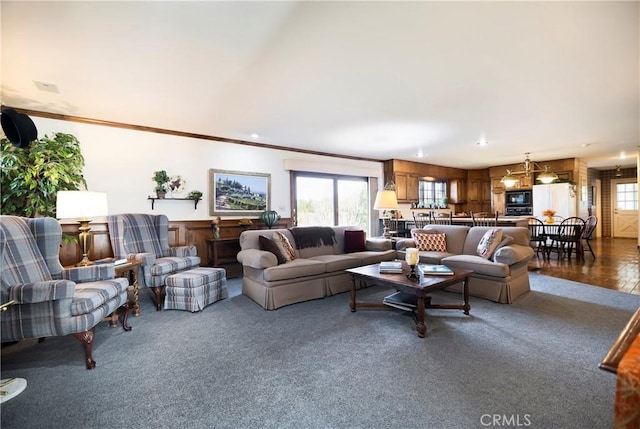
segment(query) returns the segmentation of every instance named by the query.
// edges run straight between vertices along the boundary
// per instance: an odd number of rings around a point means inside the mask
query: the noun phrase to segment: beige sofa
[[[497,249],[491,257],[487,259],[477,255],[476,249],[482,237],[492,227],[473,227],[457,225],[427,225],[424,229],[437,233],[446,233],[446,252],[434,251],[420,251],[420,262],[431,264],[443,264],[453,268],[471,269],[475,272],[470,276],[469,289],[471,295],[502,303],[511,303],[523,294],[530,290],[528,271],[528,261],[534,256],[534,251],[530,245],[529,240],[530,235],[527,227],[497,227],[513,238],[512,243]],[[408,238],[400,240],[396,243],[397,257],[404,260],[406,247],[416,247],[414,240]],[[447,290],[460,291],[463,284],[456,284]]]
[[[333,245],[321,245],[298,249],[294,236],[290,229],[256,230],[246,230],[240,236],[241,250],[236,257],[243,267],[242,293],[266,309],[271,310],[287,305],[313,299],[321,298],[350,290],[351,277],[345,270],[351,268],[395,259],[396,253],[390,240],[378,239],[366,239],[366,250],[352,253],[344,253],[345,240],[344,236],[345,230],[352,230],[357,228],[340,226],[331,228],[335,240]],[[273,253],[260,249],[259,236],[273,238],[276,231],[285,235],[294,247],[296,259],[280,264]]]

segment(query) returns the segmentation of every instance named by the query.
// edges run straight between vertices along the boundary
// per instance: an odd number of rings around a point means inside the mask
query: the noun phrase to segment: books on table
[[[402,263],[398,261],[384,261],[379,263],[379,272],[382,273],[401,273],[403,272],[402,267]]]
[[[427,275],[432,275],[441,276],[452,275],[455,273],[450,268],[445,265],[427,264],[419,264],[418,267],[422,273],[422,274]]]
[[[414,311],[417,307],[417,296],[413,294],[409,294],[404,292],[399,291],[387,296],[383,299],[383,303],[386,305],[407,311]]]

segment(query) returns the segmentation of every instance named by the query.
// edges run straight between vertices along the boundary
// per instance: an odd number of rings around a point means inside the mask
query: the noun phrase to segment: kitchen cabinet
[[[401,173],[394,173],[394,180],[396,187],[396,193],[398,202],[417,202],[419,199],[419,177],[417,174]]]
[[[454,204],[458,204],[466,202],[467,198],[466,181],[461,179],[451,179],[449,182],[449,203]]]

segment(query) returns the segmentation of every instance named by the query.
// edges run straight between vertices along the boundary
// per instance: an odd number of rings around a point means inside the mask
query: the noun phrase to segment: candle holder
[[[407,263],[410,267],[410,271],[406,278],[413,280],[414,279],[418,279],[419,277],[416,272],[416,266],[419,260],[419,250],[416,248],[407,248],[406,250],[405,259]]]
[[[415,279],[415,280],[419,279],[419,277],[416,272],[415,267],[416,269],[416,265],[410,265],[410,271],[407,275],[407,278],[411,280]]]

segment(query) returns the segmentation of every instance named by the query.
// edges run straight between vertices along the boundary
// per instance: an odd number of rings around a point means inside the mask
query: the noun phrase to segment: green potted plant
[[[203,193],[197,190],[194,190],[190,192],[189,193],[187,196],[188,199],[196,200],[200,200],[203,194]]]
[[[1,139],[2,153],[0,160],[0,173],[1,213],[7,215],[14,215],[27,217],[44,216],[56,217],[56,204],[57,192],[61,190],[75,190],[86,189],[87,184],[83,175],[84,161],[79,142],[74,135],[62,133],[56,133],[51,137],[45,136],[32,142],[27,148],[22,149],[15,147],[6,139]]]
[[[157,197],[161,199],[165,197],[167,191],[166,186],[170,179],[170,178],[165,170],[159,170],[154,172],[152,179],[156,184],[155,190]]]

